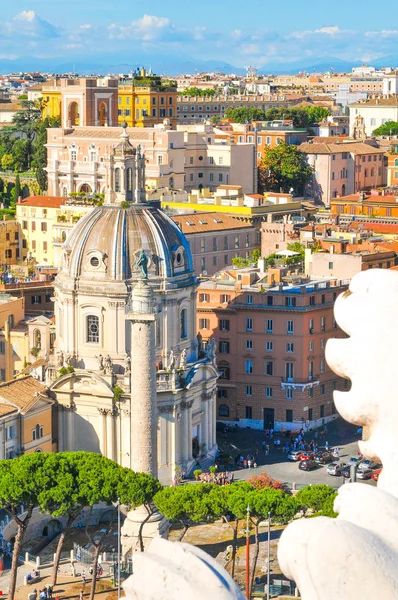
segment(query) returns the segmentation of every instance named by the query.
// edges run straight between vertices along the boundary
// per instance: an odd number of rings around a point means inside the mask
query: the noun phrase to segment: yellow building
[[[15,220],[4,220],[0,222],[0,269],[3,270],[12,265],[21,265],[24,258],[24,253],[26,256],[26,241],[24,241],[21,232],[19,223]]]
[[[163,81],[160,77],[156,76],[147,75],[144,69],[140,76],[136,76],[128,81],[119,82],[118,99],[118,121],[121,125],[125,120],[130,127],[152,127],[167,118],[170,122],[171,126],[175,129],[177,124],[177,87],[175,81]]]
[[[65,197],[45,196],[31,196],[19,201],[16,205],[16,220],[21,229],[23,239],[26,243],[26,251],[23,258],[29,258],[34,259],[36,264],[43,266],[52,266],[57,267],[60,262],[62,244],[67,238],[75,223],[87,212],[92,209],[92,205],[85,204],[83,200],[74,201]]]
[[[0,382],[8,381],[23,371],[31,364],[36,362],[37,358],[43,357],[53,350],[55,339],[55,326],[52,319],[42,315],[30,319],[25,314],[25,299],[13,297],[3,292],[0,296]]]
[[[130,127],[150,127],[163,122],[167,117],[174,130],[177,124],[177,86],[175,81],[165,80],[158,76],[150,75],[143,69],[140,75],[136,75],[130,79],[119,82],[105,78],[101,80],[87,79],[82,78],[74,80],[66,79],[53,80],[41,86],[42,110],[43,117],[60,117],[64,126],[92,126],[103,125],[114,126],[117,121],[121,125],[125,120]],[[98,112],[92,108],[98,104]],[[103,105],[102,113],[99,108]],[[116,116],[116,102],[118,108]]]

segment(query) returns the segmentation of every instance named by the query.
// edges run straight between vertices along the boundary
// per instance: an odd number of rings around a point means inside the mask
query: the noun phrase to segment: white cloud
[[[337,35],[342,33],[342,32],[338,26],[331,26],[329,27],[323,27],[319,29],[315,30],[314,34],[315,33],[317,33],[324,34],[332,36]]]
[[[89,24],[82,24],[80,27],[80,29],[85,30],[91,29],[91,25]]]
[[[6,28],[10,33],[15,32],[22,36],[28,36],[38,38],[55,38],[60,36],[60,30],[49,22],[41,18],[37,13],[32,10],[25,10],[27,11],[22,11],[14,17],[11,23],[6,23]]]
[[[145,15],[141,18],[130,23],[132,24],[125,26],[121,26],[113,24],[108,27],[110,38],[124,39],[128,39],[132,38],[148,42],[162,38],[166,33],[170,34],[174,29],[169,18],[150,15]]]

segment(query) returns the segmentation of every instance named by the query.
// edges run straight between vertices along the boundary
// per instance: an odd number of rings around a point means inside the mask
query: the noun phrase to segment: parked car
[[[361,469],[363,470],[358,469],[356,475],[357,479],[363,480],[367,480],[371,479],[373,472],[373,470],[371,469]]]
[[[219,421],[217,421],[216,424],[216,431],[220,431],[223,433],[225,433],[229,431],[230,429],[230,427],[224,423]]]
[[[380,468],[375,470],[374,470],[371,476],[372,479],[376,481],[378,481],[379,476],[382,470],[382,468]]]
[[[360,464],[358,467],[358,470],[369,470],[373,471],[373,470],[381,468],[381,464],[374,461],[370,459],[364,459]]]
[[[318,465],[315,460],[309,459],[305,459],[307,460],[300,460],[298,466],[300,470],[309,471],[316,469]]]
[[[300,457],[300,460],[313,460],[315,459],[315,455],[314,454],[312,451],[302,451],[302,453]]]
[[[334,459],[333,456],[330,452],[324,452],[320,451],[315,454],[315,461],[319,464],[325,464],[333,462]]]
[[[287,459],[290,460],[295,461],[299,461],[302,454],[302,451],[289,451],[289,453],[287,455]]]
[[[329,463],[326,468],[328,474],[332,476],[341,476],[341,471],[346,467],[346,463],[342,462],[332,462],[334,463]]]
[[[341,475],[345,478],[350,478],[351,474],[351,466],[353,466],[348,464],[343,468],[341,470]]]
[[[365,459],[361,456],[351,456],[347,463],[347,465],[354,465],[358,467],[363,461]]]

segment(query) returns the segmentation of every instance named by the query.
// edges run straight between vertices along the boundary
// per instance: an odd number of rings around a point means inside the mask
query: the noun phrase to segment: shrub
[[[333,487],[323,484],[315,484],[317,485],[307,486],[303,488],[296,494],[296,498],[302,508],[305,510],[311,509],[316,512],[323,511],[324,506],[326,510],[331,510],[330,502],[332,502],[329,497],[335,497],[336,493]]]
[[[259,490],[267,488],[279,489],[283,489],[283,483],[270,477],[267,473],[263,472],[258,475],[254,475],[248,479],[248,482],[254,489]]]

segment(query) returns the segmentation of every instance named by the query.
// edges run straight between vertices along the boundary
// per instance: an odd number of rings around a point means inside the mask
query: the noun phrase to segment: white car
[[[377,469],[381,467],[382,466],[378,463],[370,459],[365,459],[359,464],[358,469],[359,470],[364,471],[368,469],[371,470]]]
[[[287,455],[287,459],[290,460],[295,461],[299,461],[303,452],[301,451],[290,451]]]

